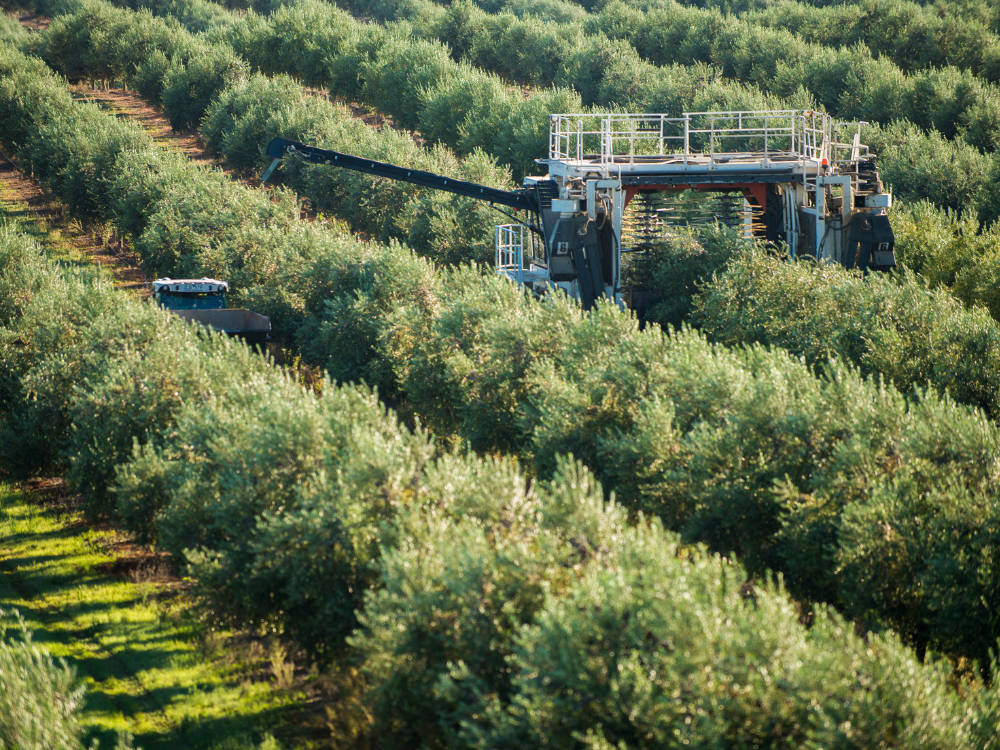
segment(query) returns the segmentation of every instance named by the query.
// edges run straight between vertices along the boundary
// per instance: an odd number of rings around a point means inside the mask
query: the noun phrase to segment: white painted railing
[[[693,112],[674,117],[658,114],[554,114],[550,116],[549,159],[597,162],[602,165],[678,159],[685,162],[692,157],[724,158],[739,154],[763,160],[795,158],[816,161],[855,161],[867,155],[868,148],[860,144],[860,123],[836,123],[828,114],[807,110],[770,111]],[[850,143],[839,143],[836,138],[846,131],[852,137]]]
[[[529,230],[524,224],[507,224],[496,226],[496,255],[495,264],[497,273],[507,275],[521,284],[523,283],[525,234]]]

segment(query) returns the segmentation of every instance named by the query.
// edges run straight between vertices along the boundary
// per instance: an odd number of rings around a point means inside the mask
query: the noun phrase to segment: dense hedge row
[[[990,24],[996,21],[996,13],[985,16],[963,12],[968,9],[957,3],[928,8],[906,0],[864,0],[860,2],[828,4],[780,0],[747,8],[745,3],[678,3],[673,0],[604,0],[578,3],[568,0],[477,0],[477,4],[491,12],[509,11],[521,16],[531,15],[584,22],[587,28],[603,31],[610,37],[627,38],[643,56],[653,60],[662,55],[665,21],[679,10],[678,5],[710,8],[718,16],[728,12],[750,25],[790,31],[803,41],[834,48],[867,47],[874,56],[886,56],[906,72],[951,65],[996,82],[1000,67],[1000,39]]]
[[[481,153],[474,152],[461,162],[444,147],[421,148],[407,135],[389,129],[377,130],[352,117],[347,110],[320,97],[309,95],[287,77],[270,80],[250,72],[249,66],[224,43],[210,42],[179,27],[176,22],[116,8],[104,2],[72,3],[77,11],[57,18],[34,48],[58,71],[71,79],[118,80],[136,86],[146,98],[162,101],[166,113],[177,127],[203,122],[205,139],[239,172],[256,173],[268,161],[261,154],[271,138],[278,135],[499,187],[510,187],[509,176]],[[479,202],[347,172],[289,162],[281,168],[279,178],[309,200],[315,210],[347,220],[353,229],[380,241],[403,240],[418,252],[447,263],[492,261],[495,212]],[[157,270],[169,271],[169,264],[149,261]]]
[[[619,2],[608,5],[584,23],[544,21],[532,16],[521,18],[510,12],[490,14],[466,1],[441,7],[428,0],[354,0],[349,7],[389,21],[407,20],[416,33],[445,42],[455,56],[524,84],[571,86],[581,93],[584,105],[613,106],[660,112],[730,108],[755,109],[787,101],[787,106],[809,107],[810,99],[840,118],[889,123],[902,117],[923,128],[934,127],[951,138],[961,130],[972,145],[994,151],[994,124],[1000,109],[996,88],[968,73],[951,69],[922,71],[908,77],[886,57],[874,57],[866,48],[836,50],[802,41],[789,32],[755,26],[748,21],[670,2],[646,11]],[[733,102],[730,107],[698,105],[713,71],[704,66],[713,66],[731,83],[715,82],[714,96]]]
[[[133,221],[153,251],[196,273],[226,271],[244,288],[243,298],[297,336],[306,355],[341,381],[363,378],[425,420],[442,438],[459,437],[478,451],[519,451],[543,477],[554,473],[558,455],[571,453],[584,460],[630,507],[645,509],[692,538],[740,555],[754,571],[782,569],[799,597],[835,603],[853,616],[898,628],[912,644],[985,660],[1000,630],[994,620],[992,538],[980,537],[983,554],[967,559],[964,545],[955,541],[959,519],[935,512],[942,529],[931,538],[913,529],[908,545],[942,545],[877,583],[864,579],[870,569],[852,558],[861,549],[877,551],[892,540],[880,531],[906,503],[899,493],[914,492],[939,504],[960,493],[988,493],[996,454],[994,424],[929,392],[917,404],[837,366],[825,380],[781,352],[717,350],[695,335],[640,331],[611,306],[585,317],[568,301],[533,302],[505,280],[466,268],[440,274],[407,252],[356,240],[287,215],[292,209],[159,154],[121,148],[136,132],[89,107],[76,107],[56,94],[57,83],[35,64],[11,52],[6,54],[3,91],[28,91],[67,108],[65,131],[48,126],[31,154],[63,149],[77,160],[45,174],[50,185],[69,184],[87,174],[95,200],[100,190],[118,222]],[[9,448],[37,463],[70,423],[42,410],[49,398],[37,397],[18,421],[29,431]],[[122,514],[140,519],[161,505],[156,488],[173,481],[156,454]],[[77,483],[96,498],[108,497],[109,465],[83,458]],[[140,189],[113,189],[102,175],[127,180],[153,166],[162,192],[156,203]],[[13,124],[55,105],[21,97],[0,100]],[[65,366],[50,368],[51,384],[32,393],[57,391],[78,380]],[[924,295],[944,325],[962,325],[960,310]],[[122,439],[90,442],[117,446],[118,455],[130,448],[127,431]],[[972,605],[948,592],[959,588],[975,599]],[[900,483],[916,471],[922,485]],[[848,521],[856,542],[844,545]],[[116,154],[114,171],[100,154]],[[879,590],[866,599],[855,589]],[[184,471],[194,471],[194,462],[179,462]],[[203,180],[196,191],[186,179]],[[969,442],[956,447],[953,434]],[[78,133],[75,145],[63,133]]]
[[[870,0],[852,5],[817,7],[790,0],[784,0],[767,8],[745,14],[745,21],[757,25],[785,29],[808,41],[831,47],[850,47],[862,43],[876,55],[887,56],[906,72],[932,67],[954,66],[995,82],[1000,79],[1000,38],[991,26],[996,18],[984,18],[964,13],[961,8],[923,6],[903,0]]]
[[[997,88],[972,73],[954,68],[919,70],[907,75],[885,50],[846,45],[833,47],[806,41],[790,31],[761,24],[759,14],[737,17],[692,7],[669,0],[607,3],[582,22],[543,22],[532,16],[520,18],[511,13],[490,14],[463,2],[435,12],[424,7],[429,0],[354,0],[352,7],[390,20],[413,18],[417,28],[423,30],[422,20],[438,16],[427,32],[450,44],[456,53],[485,68],[543,85],[558,81],[578,46],[624,43],[628,63],[623,69],[634,76],[634,98],[613,100],[622,105],[643,106],[649,66],[715,66],[723,76],[781,98],[800,97],[803,86],[817,104],[841,119],[888,123],[902,117],[923,128],[934,127],[951,138],[960,132],[976,147],[996,151],[994,126],[1000,106]],[[766,11],[780,15],[788,8],[782,4]],[[991,57],[990,80],[1000,71]],[[589,98],[583,88],[584,102],[611,103]],[[913,50],[908,50],[910,63],[916,60]],[[518,7],[530,11],[530,3]]]
[[[931,6],[900,0],[863,0],[846,3],[808,2],[781,0],[774,2],[734,2],[730,0],[710,0],[706,2],[685,2],[681,4],[733,14],[754,25],[789,30],[805,41],[836,48],[865,45],[877,56],[887,56],[906,72],[950,65],[996,80],[1000,55],[997,32],[1000,27],[1000,14],[984,3],[953,3]],[[612,36],[622,33],[617,26],[600,23],[598,19],[615,19],[616,6],[627,5],[629,17],[640,11],[658,13],[677,9],[673,0],[584,0],[579,3],[568,0],[476,0],[479,6],[490,12],[508,11],[520,16],[535,16],[550,20],[583,22]],[[654,26],[645,31],[628,27],[630,33],[639,32],[637,48],[645,55],[641,42],[653,42],[655,55],[658,29]]]
[[[368,389],[322,383],[318,393],[302,386],[238,343],[189,327],[155,307],[125,297],[92,273],[56,269],[9,224],[0,231],[0,429],[5,449],[48,419],[75,429],[52,433],[48,453],[85,474],[87,465],[112,467],[117,484],[113,497],[128,524],[155,534],[197,579],[215,617],[247,627],[277,627],[321,658],[359,669],[345,704],[332,707],[342,737],[380,747],[509,747],[512,742],[572,747],[585,737],[596,746],[652,747],[675,741],[855,747],[993,747],[999,693],[965,680],[961,697],[948,682],[957,678],[940,665],[922,664],[890,633],[861,640],[836,616],[815,608],[808,631],[778,583],[747,588],[744,569],[692,547],[640,516],[632,526],[584,468],[560,460],[546,482],[530,482],[515,461],[440,452],[426,434],[405,430]],[[673,343],[705,362],[705,344],[689,336]],[[787,371],[806,372],[787,356],[756,353]],[[564,304],[562,317],[587,327],[588,321]],[[600,320],[625,320],[607,308]],[[107,450],[134,441],[131,451]]]
[[[1000,11],[986,0],[963,0],[949,4],[943,8],[932,3],[916,0],[919,5],[927,11],[968,20],[982,24],[1000,34]],[[774,0],[686,0],[686,4],[706,8],[715,8],[734,13],[742,13],[766,9]],[[820,8],[843,5],[862,5],[866,0],[806,0],[809,6]],[[599,6],[602,0],[581,0],[580,5],[588,10]]]
[[[967,310],[944,289],[929,295],[922,280],[911,272],[865,277],[831,265],[806,262],[790,263],[759,251],[750,251],[731,261],[725,271],[706,283],[694,301],[693,323],[712,339],[728,345],[756,342],[780,347],[805,357],[808,362],[819,365],[832,358],[853,362],[865,373],[890,380],[903,390],[929,384],[940,391],[948,390],[957,401],[978,406],[995,419],[1000,415],[1000,325],[982,308]]]
[[[419,129],[427,140],[442,142],[464,156],[479,148],[513,169],[516,178],[534,169],[533,160],[546,156],[548,113],[582,110],[584,105],[665,111],[812,107],[815,99],[803,89],[763,93],[756,84],[724,79],[703,64],[675,65],[665,71],[643,60],[628,44],[560,25],[512,15],[491,16],[470,5],[456,4],[446,9],[427,0],[357,6],[357,10],[408,22],[388,27],[359,23],[332,5],[307,0],[277,4],[271,16],[223,17],[204,0],[128,0],[129,5],[167,14],[180,12],[193,28],[215,27],[210,36],[231,45],[247,63],[271,74],[288,73],[308,85],[326,88],[335,96],[363,102],[389,114],[405,127]],[[1000,211],[988,187],[997,167],[977,147],[993,148],[975,133],[995,133],[989,102],[1000,101],[987,92],[977,99],[965,84],[942,73],[944,80],[905,79],[906,86],[914,87],[912,122],[866,132],[867,141],[882,155],[883,175],[901,198],[928,198],[951,209],[977,211],[983,221],[993,221]],[[864,82],[873,62],[867,58],[857,62],[855,91],[870,91],[875,103],[911,101]],[[873,112],[865,106],[842,114],[888,122],[909,112]],[[844,89],[845,71],[831,63],[828,82],[815,84],[838,93]],[[499,72],[525,85],[558,87],[538,90],[526,96],[485,70]],[[919,128],[936,127],[953,134],[959,121],[975,146],[961,139],[950,140]],[[827,69],[810,62],[808,68],[817,75]],[[453,62],[452,54],[481,67]],[[254,6],[270,11],[271,1]],[[928,121],[924,110],[939,112]]]

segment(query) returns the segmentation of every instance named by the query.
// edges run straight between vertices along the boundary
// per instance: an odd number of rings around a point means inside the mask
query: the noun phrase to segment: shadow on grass
[[[0,546],[9,556],[0,563],[0,609],[21,611],[39,644],[65,660],[87,686],[86,704],[80,720],[86,728],[86,744],[98,739],[102,750],[113,750],[118,744],[118,728],[128,728],[135,736],[135,746],[150,750],[255,750],[270,730],[290,736],[291,746],[303,744],[297,733],[311,732],[307,745],[324,726],[321,715],[307,730],[299,719],[289,720],[291,710],[300,718],[307,702],[292,708],[299,698],[272,689],[260,676],[269,674],[240,650],[211,654],[198,649],[201,627],[188,610],[182,594],[168,589],[162,598],[154,583],[130,580],[128,565],[119,565],[113,547],[105,546],[103,532],[79,521],[75,513],[64,513],[65,508],[41,506],[32,492],[6,492],[0,484]],[[279,750],[272,745],[259,750]]]
[[[160,731],[154,730],[136,733],[134,737],[134,745],[145,750],[229,750],[251,750],[261,743],[270,729],[281,727],[286,721],[283,710],[275,707],[268,707],[255,712],[245,713],[237,717],[223,717],[201,718],[186,715],[178,724]],[[93,730],[85,734],[85,745],[95,738],[99,743],[99,747],[108,750],[115,747],[118,737],[114,730]],[[154,699],[167,703],[187,692],[173,689],[159,689],[154,691]]]

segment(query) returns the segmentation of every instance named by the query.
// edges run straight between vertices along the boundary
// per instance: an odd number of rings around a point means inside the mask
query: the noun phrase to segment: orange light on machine
[[[828,159],[824,157],[821,161],[821,166],[825,167],[829,165]]]

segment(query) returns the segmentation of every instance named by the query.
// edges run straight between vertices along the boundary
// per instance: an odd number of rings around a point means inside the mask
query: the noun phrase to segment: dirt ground
[[[20,169],[7,155],[3,154],[0,158],[0,200],[7,215],[35,225],[38,233],[57,250],[71,259],[76,256],[110,270],[119,287],[133,291],[141,296],[149,295],[147,284],[151,280],[137,265],[135,257],[119,239],[104,234],[99,228],[85,227],[67,215],[60,203],[45,192],[39,183]]]
[[[123,89],[103,89],[78,85],[70,87],[76,98],[96,103],[114,112],[117,116],[127,118],[142,126],[153,139],[181,152],[194,162],[209,165],[213,160],[206,145],[194,131],[174,131],[161,109],[144,101],[137,93]]]
[[[29,29],[39,31],[47,29],[51,21],[48,17],[38,15],[32,12],[22,12],[16,16],[19,23],[23,26]]]

